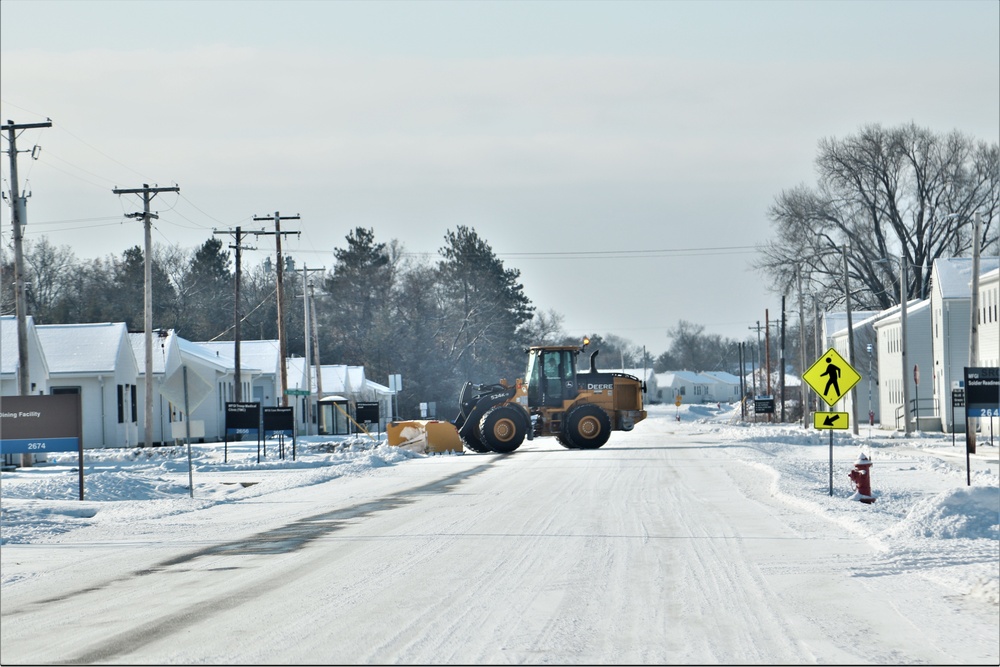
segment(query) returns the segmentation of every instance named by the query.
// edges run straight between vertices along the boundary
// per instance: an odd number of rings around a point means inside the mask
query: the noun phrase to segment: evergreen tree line
[[[537,344],[579,344],[581,339],[564,334],[560,313],[537,311],[519,283],[520,271],[505,266],[486,241],[468,226],[447,231],[436,262],[407,255],[398,241],[379,242],[372,229],[357,227],[346,236],[346,244],[333,250],[334,262],[331,271],[297,270],[289,256],[283,269],[283,306],[287,352],[294,357],[306,355],[304,297],[308,293],[316,337],[310,340],[312,363],[318,347],[319,363],[363,366],[369,378],[387,385],[389,374],[400,374],[404,380],[398,403],[401,416],[418,416],[420,403],[435,403],[438,417],[450,418],[457,412],[458,394],[465,381],[490,383],[523,376],[526,347]],[[238,309],[236,305],[236,270],[233,254],[214,236],[192,251],[154,243],[151,255],[152,320],[154,329],[171,330],[191,341],[234,340],[238,312],[241,340],[278,339],[277,274],[270,258],[255,266],[241,266]],[[138,245],[119,255],[80,261],[68,246],[56,247],[45,237],[25,243],[23,254],[27,286],[27,311],[37,324],[124,322],[130,331],[141,332],[144,326],[145,258]],[[663,355],[656,363],[645,351],[615,334],[593,334],[590,349],[599,349],[601,368],[653,368],[676,358],[701,364],[694,354]],[[2,313],[14,314],[13,263],[3,265]]]
[[[421,402],[435,402],[438,416],[450,419],[457,410],[457,394],[465,381],[491,382],[523,375],[526,346],[537,344],[579,345],[581,340],[562,331],[562,315],[553,310],[538,311],[524,293],[517,269],[506,268],[483,238],[466,226],[447,232],[436,262],[408,257],[398,241],[378,242],[372,229],[356,228],[347,235],[345,246],[334,249],[332,270],[297,269],[288,257],[283,272],[283,300],[287,350],[291,356],[305,356],[304,294],[308,294],[316,340],[311,339],[310,362],[314,364],[317,346],[320,363],[363,366],[369,378],[387,385],[389,374],[400,374],[404,380],[398,403],[401,416],[417,416]],[[130,331],[142,332],[144,324],[144,253],[138,245],[118,255],[80,261],[68,246],[56,247],[45,236],[25,243],[24,254],[27,288],[27,310],[37,324],[124,322]],[[235,261],[220,239],[212,237],[194,250],[154,243],[151,262],[153,326],[193,341],[235,340]],[[669,371],[678,370],[740,372],[740,340],[707,333],[704,326],[682,320],[667,332],[670,348],[658,356],[613,333],[591,333],[589,351],[598,350],[601,369]],[[255,266],[240,268],[239,310],[242,340],[278,339],[276,273],[270,258]],[[771,337],[748,332],[743,353],[743,369],[763,366],[769,343],[773,370],[777,371],[782,346],[775,315]],[[13,263],[3,265],[2,313],[14,314]],[[786,332],[785,357],[794,368],[799,358],[797,319]],[[809,342],[815,329],[811,317],[806,320]]]

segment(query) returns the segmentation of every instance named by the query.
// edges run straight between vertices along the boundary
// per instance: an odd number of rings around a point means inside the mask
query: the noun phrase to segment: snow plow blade
[[[434,420],[408,420],[388,423],[386,427],[388,445],[401,447],[421,453],[443,453],[448,452],[463,453],[464,449],[463,443],[455,426],[449,422]]]

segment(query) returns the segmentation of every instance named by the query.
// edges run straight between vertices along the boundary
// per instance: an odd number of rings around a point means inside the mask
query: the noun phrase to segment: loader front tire
[[[508,405],[500,405],[489,410],[482,418],[480,422],[480,434],[484,444],[496,453],[509,453],[515,451],[522,443],[526,434],[525,420],[516,407]]]
[[[487,453],[491,451],[476,435],[468,435],[464,436],[460,436],[465,447],[476,453]]]
[[[607,412],[598,406],[584,403],[572,408],[567,415],[564,435],[574,448],[585,449],[595,449],[601,447],[608,441],[612,429],[611,420]]]

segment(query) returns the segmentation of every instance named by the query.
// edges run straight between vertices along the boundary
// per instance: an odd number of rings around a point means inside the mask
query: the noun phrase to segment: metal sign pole
[[[829,434],[829,494],[832,498],[833,492],[833,431],[831,430]]]

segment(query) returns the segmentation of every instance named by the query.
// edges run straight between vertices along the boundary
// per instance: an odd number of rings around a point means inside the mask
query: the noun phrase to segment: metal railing
[[[908,415],[916,418],[916,423],[919,431],[919,418],[930,417],[940,418],[937,399],[931,398],[910,399]],[[901,425],[903,418],[904,405],[896,406],[895,413],[895,426],[898,431],[903,428]]]

